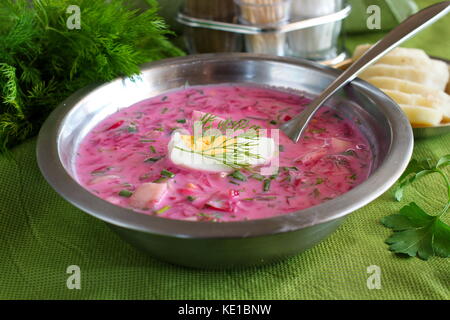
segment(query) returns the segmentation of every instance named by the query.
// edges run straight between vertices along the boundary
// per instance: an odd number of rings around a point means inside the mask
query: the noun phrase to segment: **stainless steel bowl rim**
[[[65,199],[80,209],[99,219],[120,227],[159,235],[182,238],[241,238],[262,236],[294,231],[340,218],[360,208],[374,200],[390,188],[400,176],[406,167],[411,157],[413,148],[413,134],[407,118],[395,103],[381,91],[360,79],[352,81],[352,85],[370,97],[380,102],[379,106],[387,117],[392,129],[391,147],[383,163],[367,180],[352,190],[334,199],[304,210],[265,219],[231,222],[198,222],[175,220],[137,213],[132,210],[117,206],[99,198],[85,189],[65,170],[59,156],[58,145],[58,136],[65,118],[77,104],[92,92],[110,84],[93,85],[78,91],[69,97],[57,107],[47,119],[40,131],[37,144],[37,159],[41,172],[52,187]],[[152,68],[186,64],[200,63],[229,60],[268,61],[310,68],[333,77],[340,75],[340,71],[305,60],[246,53],[227,53],[225,54],[203,54],[162,60],[145,64],[140,68],[144,72]],[[124,81],[121,77],[111,82]]]

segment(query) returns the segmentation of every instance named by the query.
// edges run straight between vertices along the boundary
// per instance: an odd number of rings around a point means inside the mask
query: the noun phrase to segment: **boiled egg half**
[[[229,172],[234,170],[239,167],[249,166],[250,167],[261,166],[270,163],[271,159],[279,152],[274,139],[268,137],[253,135],[242,135],[233,137],[229,137],[225,135],[209,136],[194,136],[185,134],[175,131],[172,135],[171,139],[168,145],[168,153],[170,158],[173,163],[179,166],[190,169],[213,172]]]

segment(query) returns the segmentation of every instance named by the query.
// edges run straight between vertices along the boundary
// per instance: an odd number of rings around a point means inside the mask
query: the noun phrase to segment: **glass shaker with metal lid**
[[[342,49],[339,45],[339,36],[342,30],[342,20],[333,22],[291,32],[287,34],[288,39],[289,55],[296,56],[312,60],[321,61],[336,59],[340,55],[342,55]],[[298,21],[319,17],[335,13],[343,9],[346,5],[346,0],[292,0],[291,5],[291,19]]]
[[[214,30],[203,28],[192,28],[186,25],[184,33],[188,49],[190,53],[232,52],[238,52],[242,50],[242,37],[240,34],[218,30]],[[233,0],[185,0],[184,5],[182,10],[184,14],[192,17],[217,21],[224,22],[228,22],[232,23],[237,21],[236,7]]]

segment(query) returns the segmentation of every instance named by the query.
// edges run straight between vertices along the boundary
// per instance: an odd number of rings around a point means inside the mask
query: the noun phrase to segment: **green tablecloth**
[[[396,212],[405,202],[396,203],[389,192],[367,206],[351,214],[342,226],[329,238],[305,253],[269,266],[232,271],[209,271],[188,269],[160,262],[138,251],[123,241],[103,223],[77,209],[58,196],[42,177],[35,161],[35,138],[12,150],[12,154],[0,156],[0,298],[63,299],[265,299],[450,299],[450,259],[434,258],[427,262],[414,258],[400,258],[389,252],[383,242],[391,232],[379,223],[382,217]],[[408,45],[426,49],[431,54],[450,58],[450,15],[409,42]],[[434,184],[433,177],[422,179],[420,185],[407,191],[407,200],[414,199],[426,208],[436,207],[436,202],[442,199]],[[450,152],[450,135],[417,142],[414,153],[416,158],[430,157],[435,159]],[[71,265],[78,265],[81,270],[81,290],[69,290],[66,285],[68,275],[65,270]],[[369,290],[366,284],[368,276],[367,269],[371,264],[381,267],[381,289]],[[354,36],[350,41],[351,47],[358,43],[376,40],[379,34]],[[421,6],[435,1],[420,1]]]

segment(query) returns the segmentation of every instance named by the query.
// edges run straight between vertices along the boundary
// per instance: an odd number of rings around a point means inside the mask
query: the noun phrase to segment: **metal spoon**
[[[280,129],[290,138],[295,142],[299,140],[307,125],[319,108],[337,91],[356,78],[358,74],[396,47],[426,27],[430,25],[445,15],[450,11],[450,1],[445,1],[425,8],[407,19],[387,34],[384,38],[379,41],[357,60],[322,92],[318,97],[311,102],[301,114],[280,126]]]

